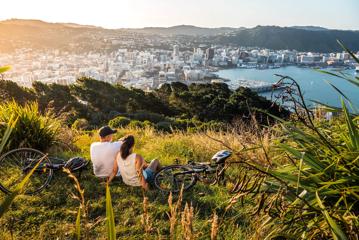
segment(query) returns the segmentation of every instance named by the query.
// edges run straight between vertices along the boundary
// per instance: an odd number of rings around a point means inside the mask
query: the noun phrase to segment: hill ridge
[[[52,48],[68,46],[75,43],[81,43],[87,49],[103,48],[103,39],[116,37],[126,33],[157,35],[161,35],[174,37],[184,35],[191,38],[197,42],[203,42],[211,44],[230,45],[238,46],[267,48],[276,50],[283,49],[294,49],[300,51],[329,52],[337,52],[342,51],[336,40],[341,40],[347,47],[353,51],[359,51],[359,31],[355,30],[344,30],[326,29],[321,27],[311,26],[297,26],[291,27],[269,26],[258,26],[251,28],[247,28],[241,27],[237,28],[225,27],[213,28],[199,27],[191,25],[180,25],[169,27],[124,28],[114,29],[109,29],[93,26],[70,23],[50,23],[38,20],[9,19],[11,20],[0,21],[0,39],[1,43],[0,50],[5,51],[5,46],[10,46],[7,48],[16,49],[25,46],[26,44],[32,48]]]

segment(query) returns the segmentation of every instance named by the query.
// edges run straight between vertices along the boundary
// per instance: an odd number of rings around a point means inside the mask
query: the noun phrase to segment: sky
[[[298,26],[320,26],[335,29],[344,29],[359,30],[359,0],[103,0],[99,1],[91,0],[2,0],[0,15],[0,20],[13,18],[26,19],[37,19],[52,22],[67,22],[99,26],[106,28],[130,28],[153,27],[166,27],[184,24],[205,27],[253,27],[259,25]]]

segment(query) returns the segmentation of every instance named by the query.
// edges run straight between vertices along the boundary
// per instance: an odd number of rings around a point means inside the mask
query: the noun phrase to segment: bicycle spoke
[[[156,176],[155,181],[156,187],[157,187],[162,190],[168,192],[179,192],[181,189],[183,184],[185,190],[186,189],[187,189],[193,185],[195,181],[195,178],[192,173],[188,172],[191,170],[189,167],[183,166],[176,165],[172,166],[169,166],[161,170]]]
[[[34,168],[41,158],[42,159],[45,155],[37,150],[25,148],[21,149],[13,150],[7,153],[0,157],[0,184],[8,191],[10,191],[19,184],[22,180],[32,168]],[[40,165],[35,171],[31,177],[29,182],[25,189],[26,189],[25,193],[33,193],[41,190],[44,186],[48,182],[52,175],[53,170],[49,169],[47,170],[44,165]],[[43,163],[50,163],[48,158],[43,159]]]

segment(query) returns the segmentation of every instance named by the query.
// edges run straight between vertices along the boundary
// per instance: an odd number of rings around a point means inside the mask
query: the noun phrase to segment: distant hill
[[[27,20],[11,19],[13,20],[0,21],[0,52],[8,52],[21,47],[38,48],[59,48],[72,51],[90,51],[96,49],[105,49],[109,46],[104,39],[110,39],[120,37],[123,39],[134,39],[134,34],[144,34],[169,36],[174,38],[180,35],[185,35],[191,38],[197,42],[202,42],[210,44],[230,44],[251,47],[260,47],[274,49],[295,49],[299,51],[328,52],[334,52],[342,50],[336,41],[337,39],[342,41],[346,46],[354,51],[359,51],[359,31],[335,30],[312,26],[276,27],[278,26],[259,26],[252,28],[232,28],[228,27],[216,28],[206,28],[187,25],[182,25],[165,28],[157,27],[150,27],[138,29],[106,29],[98,27],[68,23],[49,23],[37,20]]]
[[[246,46],[254,46],[272,49],[295,49],[299,51],[330,52],[342,51],[336,40],[340,40],[350,49],[354,51],[359,51],[359,31],[329,30],[314,30],[301,29],[290,27],[262,26],[258,26],[250,29],[242,29],[230,34],[227,34],[219,36],[215,36],[211,39],[214,43],[231,44]]]
[[[59,28],[64,27],[83,28],[96,28],[100,29],[102,28],[94,26],[88,25],[84,25],[73,23],[51,23],[40,20],[36,20],[28,19],[30,20],[16,19],[10,19],[8,20],[0,21],[1,26],[2,25],[17,26],[37,27],[46,28]]]
[[[113,31],[97,27],[65,23],[50,23],[37,20],[28,20],[10,19],[12,20],[0,21],[0,52],[10,52],[16,49],[21,48],[47,49],[51,48],[69,50],[89,50],[95,46],[98,47],[103,43],[104,36],[111,34]],[[80,45],[75,48],[70,46],[76,45],[74,44]]]
[[[198,27],[190,25],[178,25],[180,26],[167,27],[169,28],[161,27],[148,27],[140,29],[130,29],[128,30],[139,32],[154,34],[175,35],[190,35],[194,36],[207,35],[215,35],[232,32],[239,29],[237,28],[224,27],[216,28],[208,28]]]
[[[306,30],[311,31],[325,31],[329,30],[329,29],[321,27],[315,26],[292,26],[291,28]]]

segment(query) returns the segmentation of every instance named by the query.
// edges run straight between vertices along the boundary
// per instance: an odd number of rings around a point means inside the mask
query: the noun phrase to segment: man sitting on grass
[[[95,142],[91,144],[90,152],[91,160],[93,164],[93,168],[95,176],[102,178],[107,178],[112,174],[114,162],[118,152],[120,151],[122,143],[121,141],[112,142],[113,138],[113,134],[117,132],[117,130],[112,129],[108,126],[105,126],[99,129],[100,142]],[[120,176],[119,172],[115,175]]]

